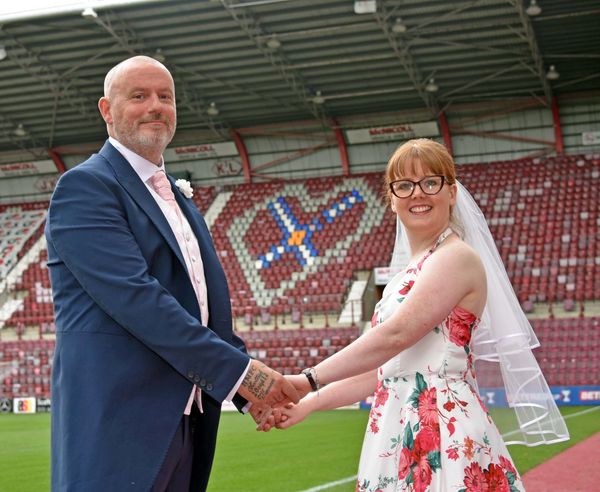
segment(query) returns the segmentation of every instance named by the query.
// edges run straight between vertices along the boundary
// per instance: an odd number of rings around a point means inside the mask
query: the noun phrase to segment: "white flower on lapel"
[[[193,190],[191,185],[190,182],[184,179],[177,179],[175,183],[176,185],[186,198],[192,198],[193,194]]]

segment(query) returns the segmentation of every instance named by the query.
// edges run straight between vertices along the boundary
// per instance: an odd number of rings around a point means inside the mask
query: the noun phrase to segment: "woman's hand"
[[[286,429],[303,421],[311,412],[309,401],[305,398],[295,405],[293,404],[289,404],[279,410],[281,414],[279,420],[275,425],[279,429]]]
[[[284,376],[286,380],[292,384],[296,390],[299,397],[302,398],[312,391],[310,384],[307,378],[304,374],[300,374],[296,375],[288,375]]]

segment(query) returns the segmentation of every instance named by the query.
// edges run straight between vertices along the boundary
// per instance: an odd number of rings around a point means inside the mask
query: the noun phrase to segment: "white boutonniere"
[[[182,193],[187,199],[192,198],[193,194],[193,190],[191,185],[190,182],[184,179],[177,179],[175,183],[176,185]]]

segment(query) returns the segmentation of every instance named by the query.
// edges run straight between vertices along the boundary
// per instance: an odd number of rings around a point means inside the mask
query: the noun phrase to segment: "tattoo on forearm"
[[[275,381],[268,373],[261,369],[257,369],[251,365],[243,381],[243,386],[248,389],[248,391],[260,400],[264,400],[275,383]]]

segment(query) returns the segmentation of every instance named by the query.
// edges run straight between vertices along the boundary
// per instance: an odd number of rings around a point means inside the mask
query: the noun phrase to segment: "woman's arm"
[[[316,392],[311,393],[304,398],[296,405],[289,405],[281,410],[281,417],[276,427],[280,429],[285,429],[302,421],[311,413],[318,411],[332,409],[351,404],[361,400],[372,394],[376,388],[377,380],[377,371],[373,370],[366,373],[343,380],[335,382]]]
[[[370,330],[339,352],[318,364],[315,368],[320,384],[325,384],[349,378],[375,369],[403,350],[413,345],[443,321],[448,315],[465,297],[482,288],[481,295],[485,296],[485,272],[476,253],[460,241],[456,241],[437,250],[424,264],[418,279],[407,297],[400,303],[392,316],[375,328]]]

